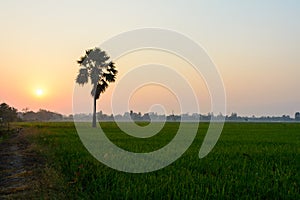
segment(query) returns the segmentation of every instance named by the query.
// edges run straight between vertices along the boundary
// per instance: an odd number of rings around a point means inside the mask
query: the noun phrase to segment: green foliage
[[[37,123],[35,124],[21,124],[25,126],[31,126],[37,130],[39,134],[33,135],[32,141],[39,144],[42,154],[46,157],[49,164],[60,173],[65,181],[64,187],[68,188],[67,194],[70,199],[254,199],[300,199],[299,187],[300,183],[299,168],[300,124],[292,123],[227,123],[217,144],[211,153],[200,161],[198,157],[199,150],[208,126],[208,123],[201,123],[196,139],[184,155],[168,167],[158,171],[142,174],[133,174],[116,171],[100,163],[89,154],[82,144],[72,123]],[[146,152],[161,148],[172,140],[178,128],[179,123],[167,123],[160,133],[150,138],[144,139],[133,138],[120,131],[115,123],[108,122],[100,124],[112,142],[125,149],[136,152]]]
[[[93,87],[91,94],[94,97],[96,94],[98,100],[100,94],[104,92],[108,86],[108,83],[113,82],[115,81],[118,70],[117,72],[115,65],[112,61],[109,61],[110,57],[107,55],[105,51],[103,51],[99,48],[93,48],[95,49],[91,49],[87,50],[85,55],[80,58],[77,62],[80,66],[79,72],[76,79],[76,82],[81,85],[88,83],[88,78],[89,76]]]
[[[14,108],[9,106],[9,105],[5,103],[1,103],[3,104],[0,104],[0,127],[3,127],[6,123],[8,131],[9,129],[9,124],[10,122],[19,121],[19,119],[17,115],[17,109]]]
[[[17,109],[14,108],[9,106],[9,105],[5,103],[1,103],[3,104],[0,104],[0,119],[1,117],[2,121],[9,122],[17,121],[18,117],[17,116]]]

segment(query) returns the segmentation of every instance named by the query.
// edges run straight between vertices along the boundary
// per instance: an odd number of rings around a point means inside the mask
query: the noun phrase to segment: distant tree
[[[99,99],[101,93],[105,92],[106,88],[107,88],[109,83],[115,81],[117,73],[116,67],[112,61],[109,61],[110,57],[106,53],[99,48],[93,48],[95,49],[90,49],[86,51],[84,56],[83,56],[77,61],[80,66],[79,72],[77,76],[76,81],[78,84],[83,85],[87,83],[89,78],[93,87],[91,93],[93,100],[93,116],[92,127],[96,127],[96,100]]]
[[[145,113],[142,118],[143,118],[143,120],[147,121],[151,121],[151,119],[149,113]]]
[[[223,119],[224,117],[222,113],[221,112],[217,115],[217,119]]]
[[[63,116],[61,114],[49,111],[42,109],[41,109],[35,114],[37,119],[40,121],[58,120],[62,120]]]
[[[25,113],[29,112],[29,108],[27,107],[26,107],[22,109],[23,113]]]
[[[26,121],[37,121],[38,120],[37,115],[35,112],[31,111],[28,111],[24,113],[23,116],[23,120]]]
[[[295,115],[295,120],[300,121],[300,112],[296,112]]]
[[[1,123],[6,124],[7,124],[7,128],[9,131],[10,126],[10,122],[16,121],[18,120],[17,109],[14,108],[9,106],[9,105],[5,103],[1,103],[3,104],[0,104],[0,115]]]
[[[238,117],[237,113],[232,113],[229,117],[230,120],[237,120],[238,118]]]

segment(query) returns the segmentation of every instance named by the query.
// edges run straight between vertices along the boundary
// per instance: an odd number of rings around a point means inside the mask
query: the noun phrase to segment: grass
[[[300,199],[299,191],[300,179],[300,156],[299,152],[300,142],[300,124],[292,123],[226,123],[221,136],[217,144],[209,155],[202,159],[198,158],[199,150],[208,127],[208,123],[201,123],[196,137],[193,143],[181,158],[165,168],[154,172],[139,174],[133,174],[116,171],[99,162],[90,155],[80,141],[73,123],[22,123],[18,125],[38,130],[36,134],[30,134],[30,141],[36,144],[39,152],[47,161],[47,165],[60,180],[56,180],[66,192],[66,198],[79,199],[217,199]],[[167,123],[159,134],[147,139],[139,139],[126,135],[120,131],[115,123],[108,122],[100,124],[110,140],[122,148],[136,152],[148,152],[161,148],[172,140],[178,128],[179,123]]]
[[[7,127],[2,127],[4,126],[0,125],[0,143],[4,141],[4,140],[8,138],[9,134],[13,133],[13,130],[7,130]]]

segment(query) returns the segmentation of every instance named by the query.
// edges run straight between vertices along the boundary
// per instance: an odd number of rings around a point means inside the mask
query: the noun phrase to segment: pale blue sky
[[[299,78],[300,70],[300,0],[288,0],[240,1],[236,0],[220,1],[98,1],[40,1],[36,0],[20,1],[12,0],[0,2],[0,22],[1,26],[0,49],[1,61],[0,100],[11,104],[21,109],[27,106],[33,109],[41,107],[65,113],[71,113],[72,94],[74,78],[78,69],[75,62],[85,49],[96,46],[105,40],[122,32],[144,27],[160,27],[174,30],[186,35],[204,47],[217,66],[224,80],[228,102],[228,113],[237,112],[242,115],[278,115],[287,114],[291,115],[300,110]],[[30,93],[36,87],[44,87],[48,92],[49,96],[42,101],[33,99]]]

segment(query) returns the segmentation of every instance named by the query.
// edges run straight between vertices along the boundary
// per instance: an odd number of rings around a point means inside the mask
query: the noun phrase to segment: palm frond
[[[94,50],[90,52],[88,56],[89,56],[89,60],[93,60],[93,62],[94,62],[96,66],[103,66],[107,63],[105,62],[108,61],[110,57],[108,56],[107,56],[106,52],[101,50],[102,49],[96,48],[94,49],[92,49]]]
[[[108,87],[108,83],[103,79],[102,78],[99,84],[99,89],[100,93],[103,93],[106,89]]]
[[[114,62],[110,62],[109,65],[110,66],[108,67],[115,68],[115,63]]]
[[[90,72],[90,76],[92,84],[97,84],[99,82],[100,78],[100,77],[102,73],[101,69],[97,68],[98,67],[93,67]]]
[[[94,49],[90,49],[86,50],[86,56],[88,56],[93,50]]]
[[[115,76],[116,78],[115,74],[109,73],[103,73],[103,77],[104,77],[106,81],[110,82],[114,82],[115,80]]]
[[[77,74],[76,82],[80,84],[81,85],[83,85],[88,82],[88,73],[87,69],[81,68],[79,71],[78,76]]]

